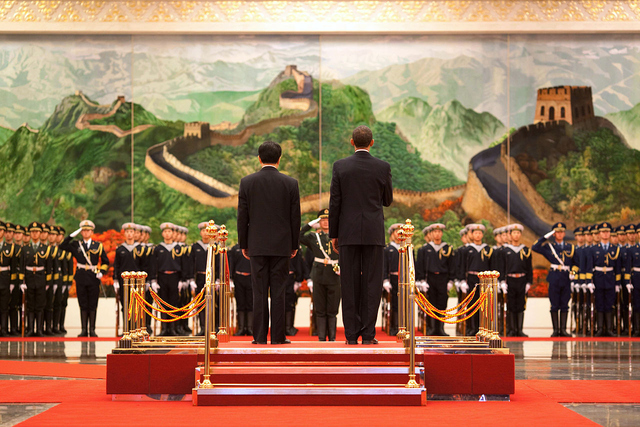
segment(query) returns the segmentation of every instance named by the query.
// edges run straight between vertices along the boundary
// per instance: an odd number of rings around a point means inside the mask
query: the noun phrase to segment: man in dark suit
[[[266,141],[257,149],[262,170],[241,179],[238,197],[238,215],[237,224],[239,244],[244,256],[250,259],[253,294],[253,344],[266,344],[269,321],[268,297],[271,296],[271,344],[290,344],[285,335],[285,285],[289,271],[289,260],[295,256],[299,246],[299,233],[301,222],[299,192],[297,180],[279,173],[278,168],[282,151],[280,145],[272,141]]]
[[[334,247],[339,253],[341,280],[343,322],[347,344],[357,344],[358,337],[362,337],[362,344],[377,344],[375,337],[375,325],[378,307],[382,293],[383,271],[383,254],[385,243],[385,236],[383,206],[389,206],[393,198],[393,191],[390,164],[372,156],[369,152],[374,143],[371,130],[365,126],[359,126],[353,132],[351,142],[356,152],[350,157],[334,162],[330,194],[329,223],[329,233]]]

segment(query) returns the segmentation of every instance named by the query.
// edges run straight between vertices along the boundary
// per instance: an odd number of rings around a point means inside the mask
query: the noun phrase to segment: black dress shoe
[[[289,339],[285,339],[285,340],[280,342],[276,342],[272,341],[271,344],[274,345],[287,344],[291,344],[291,341]]]
[[[253,340],[251,343],[254,344],[258,344],[265,345],[267,344],[266,340],[265,342]]]
[[[378,340],[374,338],[371,340],[363,340],[362,343],[364,345],[376,345],[378,344]]]
[[[345,344],[350,345],[357,345],[358,343],[358,341],[356,340],[346,340]]]

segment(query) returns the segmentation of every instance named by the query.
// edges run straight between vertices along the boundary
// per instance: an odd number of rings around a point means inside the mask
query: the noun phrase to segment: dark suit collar
[[[263,172],[274,173],[279,173],[279,171],[276,167],[270,166],[263,166],[260,171]]]
[[[370,152],[365,150],[360,150],[362,151],[358,151],[354,152],[354,155],[363,156],[371,156]]]

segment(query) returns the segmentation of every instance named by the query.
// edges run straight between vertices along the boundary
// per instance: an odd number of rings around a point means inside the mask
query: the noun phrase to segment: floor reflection
[[[637,427],[640,423],[640,404],[564,404],[564,406],[597,423],[603,426],[632,427]]]
[[[0,403],[0,426],[12,426],[24,421],[57,405],[56,403],[46,404],[39,403],[37,404],[32,403],[20,404],[4,404]]]
[[[106,355],[110,353],[114,346],[113,342],[98,341],[98,342],[93,341],[89,342],[71,341],[64,342],[60,341],[2,341],[0,344],[0,359],[42,362],[59,362],[93,364],[106,364]]]

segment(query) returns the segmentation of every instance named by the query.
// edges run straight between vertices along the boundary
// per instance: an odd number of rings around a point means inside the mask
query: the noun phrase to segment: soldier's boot
[[[640,313],[635,313],[633,314],[634,324],[634,329],[635,331],[633,335],[635,337],[640,337]]]
[[[87,325],[88,323],[88,317],[89,315],[87,311],[83,310],[81,310],[81,333],[77,336],[80,337],[88,337]]]
[[[317,315],[316,317],[316,321],[318,336],[318,340],[321,341],[326,341],[327,337],[326,336],[327,321],[326,317]]]
[[[516,322],[517,328],[517,336],[520,337],[528,337],[528,335],[523,332],[524,316],[524,312],[521,312],[517,313],[517,324]],[[566,323],[566,319],[565,317],[565,321]]]
[[[60,309],[54,309],[53,314],[53,322],[51,330],[52,334],[57,335],[61,334],[60,333],[59,325],[60,323],[60,313],[61,315]]]
[[[507,327],[508,335],[506,336],[512,337],[516,337],[517,335],[517,330],[515,326],[516,324],[517,326],[517,314],[510,311],[506,313],[508,314],[507,321],[508,325]]]
[[[392,336],[396,336],[398,332],[398,315],[397,311],[391,311],[390,316],[390,320],[389,335]],[[331,316],[329,319],[332,319]],[[333,318],[334,321],[336,319],[334,318]]]
[[[238,311],[237,314],[237,324],[236,331],[233,336],[242,336],[244,335],[244,331],[246,327],[245,321],[246,319],[246,312],[242,311]]]
[[[331,341],[335,341],[336,339],[337,319],[335,316],[331,316],[327,318],[327,330],[328,340]]]
[[[67,331],[64,326],[65,320],[66,311],[66,307],[62,307],[60,310],[59,330],[62,335],[63,333],[63,335],[67,333]]]
[[[604,313],[600,312],[596,312],[596,323],[597,331],[594,335],[594,336],[599,337],[607,336],[605,335],[604,326]]]
[[[632,326],[629,323],[629,313],[628,306],[624,305],[623,304],[621,311],[622,323],[621,328],[621,332],[620,332],[622,336],[627,336],[629,332],[629,328]]]
[[[8,326],[8,312],[3,312],[1,313],[0,314],[0,337],[4,337],[9,335]]]
[[[428,336],[432,336],[436,334],[436,329],[435,324],[436,320],[433,318],[429,316],[428,315],[426,319],[427,323],[427,327],[426,334]],[[409,329],[408,324],[407,326],[407,332]]]
[[[450,335],[446,333],[444,329],[444,322],[441,322],[434,319],[437,323],[439,333],[437,334],[440,336],[448,336]]]
[[[51,331],[52,329],[53,317],[53,312],[50,310],[46,310],[45,308],[44,315],[44,324],[43,335],[48,336],[54,335]]]
[[[199,314],[199,329],[198,336],[204,336],[206,333],[206,315],[205,310],[202,310]]]
[[[191,329],[189,326],[189,319],[187,318],[188,319],[184,319],[181,321],[182,325],[182,329],[185,333],[185,335],[191,335],[193,331]]]
[[[34,335],[34,336],[39,337],[43,337],[44,335],[43,331],[44,331],[44,311],[40,311],[36,313],[36,325],[35,323],[36,331]]]
[[[295,304],[291,312],[292,314],[292,323],[291,323],[293,331],[294,331],[293,335],[295,335],[299,332],[298,328],[295,327],[295,321],[296,315],[295,317],[296,311],[296,307]]]
[[[286,312],[285,313],[285,334],[288,336],[294,336],[299,331],[293,327],[294,319],[294,312],[292,311],[288,311]]]
[[[603,336],[606,337],[611,337],[615,336],[614,332],[613,331],[613,314],[614,313],[610,312],[604,314],[605,322],[604,332]]]
[[[566,330],[567,320],[568,316],[568,312],[562,311],[560,313],[560,320],[558,332],[560,337],[571,337],[571,334],[567,333]]]
[[[551,316],[553,331],[553,335],[552,333],[551,337],[558,337],[559,335],[558,328],[559,330],[559,320],[558,311],[552,311],[550,312]]]
[[[19,321],[18,311],[16,310],[11,310],[9,314],[11,330],[10,335],[13,336],[20,336],[21,332],[18,319]]]
[[[96,311],[93,311],[89,312],[89,336],[92,337],[98,337],[95,330],[96,326]]]
[[[254,312],[251,311],[247,312],[246,326],[245,331],[245,336],[253,336],[253,313]]]
[[[35,335],[35,313],[33,312],[28,312],[26,318],[26,324],[24,329],[25,331],[25,337],[34,337]]]

